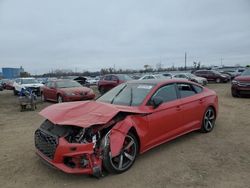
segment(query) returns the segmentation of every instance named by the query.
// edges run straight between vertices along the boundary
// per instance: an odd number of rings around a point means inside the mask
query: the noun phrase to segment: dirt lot
[[[132,168],[125,173],[118,175],[110,175],[98,180],[92,177],[81,175],[73,175],[65,174],[57,170],[52,169],[42,163],[40,159],[36,156],[34,147],[33,134],[42,122],[43,118],[38,115],[39,110],[53,103],[39,104],[37,111],[20,112],[17,103],[17,98],[13,96],[11,91],[0,92],[0,159],[1,163],[0,168],[0,187],[4,188],[9,187],[27,188],[28,187],[42,187],[46,188],[51,187],[82,187],[103,187],[164,187],[249,187],[250,181],[250,98],[244,98],[236,99],[231,97],[230,92],[230,84],[210,84],[209,87],[217,91],[219,97],[220,111],[215,130],[208,134],[203,134],[196,132],[192,133],[160,146],[138,157],[136,162]]]

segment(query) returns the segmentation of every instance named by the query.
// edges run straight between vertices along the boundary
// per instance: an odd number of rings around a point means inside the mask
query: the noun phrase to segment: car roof
[[[160,85],[170,83],[175,83],[179,82],[192,83],[188,81],[184,81],[183,79],[169,79],[165,78],[167,79],[153,79],[137,80],[132,80],[127,82],[127,83],[140,84],[151,84],[158,85],[158,84]]]
[[[22,80],[29,79],[36,79],[33,77],[27,77],[23,78],[16,78],[19,79],[24,79]]]

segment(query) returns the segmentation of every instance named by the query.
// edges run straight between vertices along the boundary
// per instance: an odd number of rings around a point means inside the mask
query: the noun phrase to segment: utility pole
[[[223,58],[221,58],[221,68],[222,66],[222,62]]]
[[[185,51],[185,71],[187,67],[186,66],[187,57],[187,53]]]

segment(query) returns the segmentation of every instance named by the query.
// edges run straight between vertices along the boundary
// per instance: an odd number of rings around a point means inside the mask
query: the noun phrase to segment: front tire
[[[215,121],[216,117],[215,110],[211,107],[209,107],[205,112],[203,119],[201,128],[201,132],[206,133],[211,132],[215,126]]]
[[[239,95],[237,91],[235,90],[231,90],[231,92],[232,96],[236,98],[240,96]]]
[[[135,162],[138,151],[138,142],[136,138],[133,134],[129,132],[126,136],[124,140],[123,146],[119,155],[114,157],[112,157],[110,149],[110,145],[109,143],[105,146],[103,154],[103,165],[106,170],[111,173],[115,173],[117,174],[122,173],[128,170],[134,163]]]

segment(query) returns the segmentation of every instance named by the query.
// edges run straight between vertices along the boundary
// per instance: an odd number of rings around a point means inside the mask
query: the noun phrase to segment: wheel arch
[[[140,138],[135,127],[133,126],[132,126],[129,131],[131,133],[136,137],[138,145],[138,154],[140,151],[141,147],[141,143]]]
[[[138,134],[138,132],[132,119],[128,116],[123,120],[117,123],[116,124],[116,125],[111,128],[109,138],[110,144],[110,148],[112,156],[117,156],[120,152],[122,148],[124,141],[125,138],[128,132],[133,133],[137,140],[138,144],[138,152],[140,152],[141,142],[140,143],[140,138]]]

